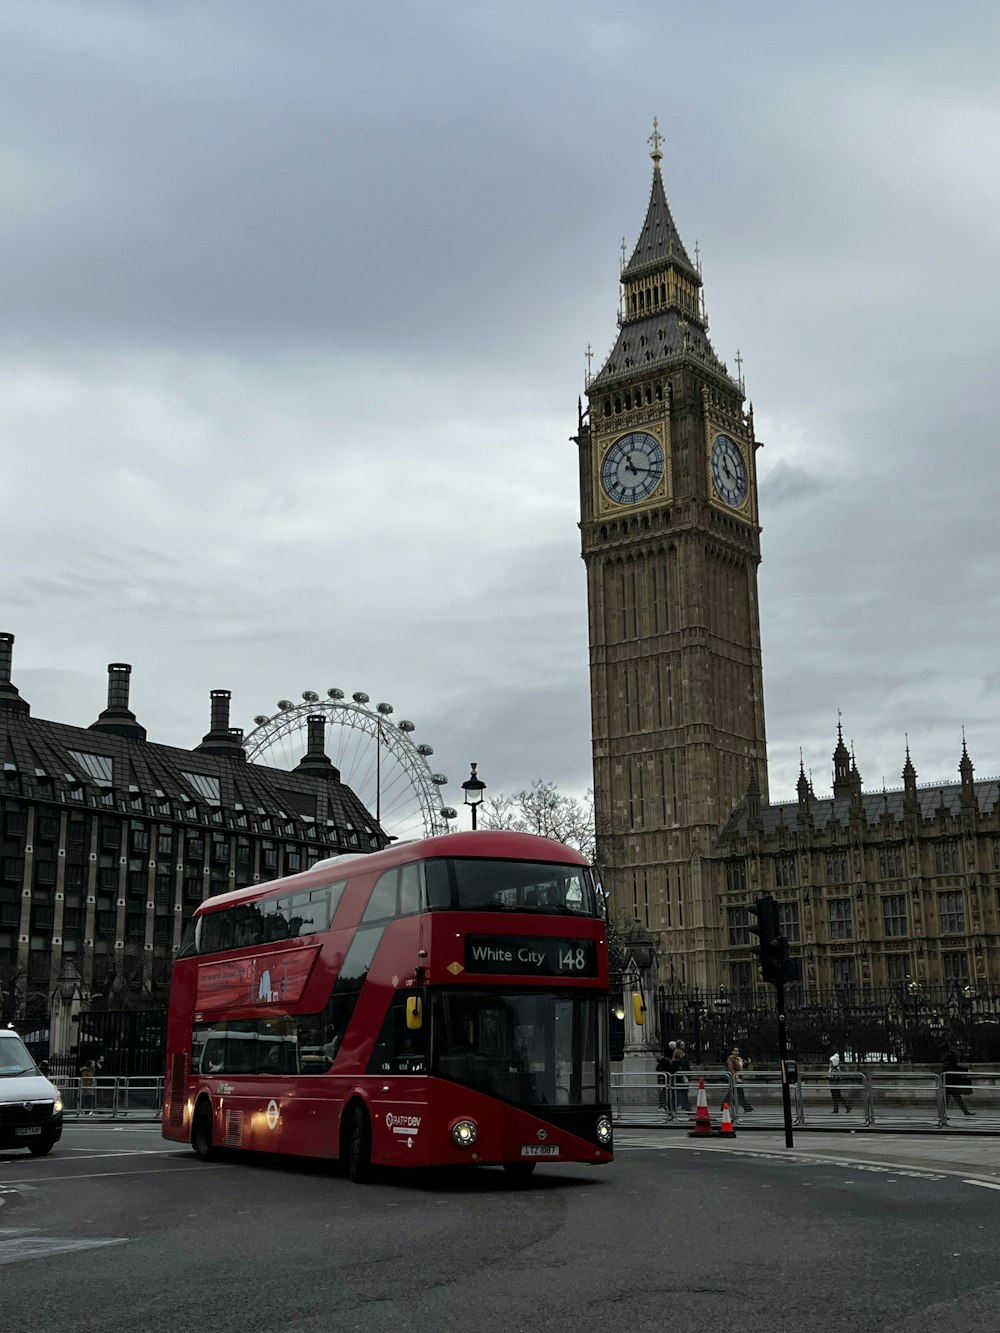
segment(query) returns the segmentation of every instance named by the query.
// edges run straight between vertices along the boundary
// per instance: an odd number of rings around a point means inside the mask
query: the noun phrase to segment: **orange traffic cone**
[[[724,1102],[722,1108],[722,1113],[720,1126],[718,1132],[719,1135],[725,1137],[735,1137],[736,1133],[733,1124],[729,1108],[728,1102]]]
[[[700,1078],[698,1092],[695,1116],[695,1126],[689,1133],[689,1137],[696,1137],[711,1136],[713,1132],[707,1101],[704,1078]]]

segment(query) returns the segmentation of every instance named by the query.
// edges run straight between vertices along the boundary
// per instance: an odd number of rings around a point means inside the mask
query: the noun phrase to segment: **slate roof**
[[[697,285],[701,284],[700,275],[688,256],[673,219],[666,198],[658,162],[654,168],[650,198],[644,223],[631,257],[623,273],[623,278],[634,278],[671,263],[686,274]]]
[[[942,809],[946,817],[956,817],[961,811],[961,784],[930,784],[917,787],[916,793],[920,817],[926,821],[932,821]],[[886,816],[896,824],[903,821],[905,791],[897,788],[883,792],[861,793],[861,804],[864,820],[869,827],[878,829]],[[810,808],[814,828],[818,831],[836,821],[845,827],[850,823],[851,800],[849,796],[823,799],[810,798]],[[760,820],[763,836],[773,835],[782,827],[793,831],[797,828],[799,808],[797,801],[760,806]],[[992,778],[972,783],[980,815],[992,814],[1000,801],[1000,779]],[[744,838],[747,833],[748,809],[745,801],[734,811],[721,834],[722,840]]]
[[[169,800],[176,811],[172,817],[186,820],[191,809],[222,809],[225,824],[231,826],[238,815],[246,813],[250,829],[257,827],[260,818],[295,822],[294,836],[311,840],[321,837],[345,842],[350,829],[384,838],[375,820],[349,786],[337,780],[334,768],[329,779],[242,762],[239,744],[234,742],[234,755],[208,753],[130,739],[102,731],[37,719],[20,712],[0,710],[0,759],[5,779],[0,794],[44,795],[46,788],[57,797],[74,789],[116,793],[115,808],[129,810],[129,801],[140,796],[149,803],[147,813],[158,813],[156,807]],[[111,759],[111,783],[93,776],[100,766],[83,764],[72,752]],[[206,797],[185,774],[219,780],[219,800]]]
[[[665,368],[672,359],[684,355],[699,362],[732,384],[724,363],[718,358],[703,328],[672,307],[628,321],[622,325],[615,344],[600,372],[592,380],[588,388],[590,395],[622,380]],[[687,337],[686,351],[684,347],[685,333]]]

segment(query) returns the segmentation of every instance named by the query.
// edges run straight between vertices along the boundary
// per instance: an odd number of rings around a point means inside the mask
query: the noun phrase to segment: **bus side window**
[[[387,920],[395,917],[397,913],[396,906],[398,870],[393,869],[384,873],[375,884],[362,918],[362,923]]]
[[[399,877],[399,916],[420,913],[423,909],[421,862],[412,862],[400,868]]]

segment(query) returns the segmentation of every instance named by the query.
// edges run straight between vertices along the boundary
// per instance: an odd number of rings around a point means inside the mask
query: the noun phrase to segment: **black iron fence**
[[[55,1055],[50,1053],[49,1028],[46,1024],[21,1033],[35,1060],[46,1059],[52,1076],[73,1077],[86,1062],[93,1060],[101,1076],[111,1078],[156,1078],[162,1076],[165,1062],[166,1010],[120,1011],[82,1011],[74,1025],[76,1040],[72,1053]]]
[[[966,1063],[1000,1062],[1000,994],[918,986],[877,989],[843,988],[831,991],[807,991],[799,987],[786,987],[786,1015],[790,1053],[806,1064],[822,1064],[834,1050],[858,1060],[934,1063],[950,1048]],[[734,1045],[756,1061],[774,1062],[779,1058],[774,988],[768,987],[750,991],[704,990],[662,986],[655,995],[663,1044],[682,1038],[694,1061],[722,1063]]]

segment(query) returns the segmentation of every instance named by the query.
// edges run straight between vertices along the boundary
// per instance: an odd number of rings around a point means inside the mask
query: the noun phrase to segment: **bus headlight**
[[[478,1127],[474,1121],[467,1119],[459,1119],[451,1127],[452,1138],[457,1145],[465,1148],[470,1147],[476,1142],[478,1135]]]
[[[611,1143],[613,1134],[612,1122],[607,1116],[603,1115],[598,1118],[596,1129],[598,1141],[602,1146],[606,1146]]]

